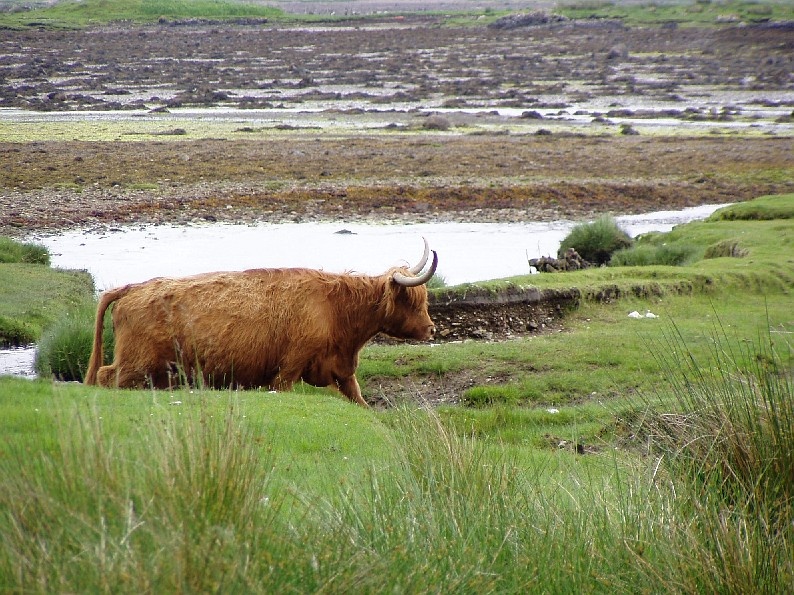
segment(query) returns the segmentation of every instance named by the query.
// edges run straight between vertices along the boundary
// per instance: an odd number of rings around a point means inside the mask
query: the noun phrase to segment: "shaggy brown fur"
[[[412,276],[405,267],[377,276],[335,274],[305,269],[258,269],[239,272],[218,272],[183,278],[158,278],[108,291],[100,298],[95,324],[94,343],[85,383],[106,386],[168,388],[181,380],[215,386],[265,387],[286,391],[299,379],[316,386],[332,386],[356,403],[366,406],[355,376],[359,351],[379,331],[398,338],[425,340],[431,337],[435,328],[428,314],[426,286],[404,287],[391,279],[395,271]],[[105,311],[114,303],[112,315],[115,338],[115,361],[103,367],[102,336]]]

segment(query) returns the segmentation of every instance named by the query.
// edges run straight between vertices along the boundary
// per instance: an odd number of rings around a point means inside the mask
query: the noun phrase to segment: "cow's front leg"
[[[337,377],[335,378],[336,388],[349,399],[363,407],[368,408],[370,407],[362,397],[360,387],[354,373],[353,375],[343,378]]]

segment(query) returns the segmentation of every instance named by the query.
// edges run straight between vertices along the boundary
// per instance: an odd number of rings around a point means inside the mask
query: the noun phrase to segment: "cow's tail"
[[[104,292],[100,297],[96,315],[92,350],[88,366],[84,380],[84,384],[89,385],[97,385],[97,373],[104,361],[103,344],[104,316],[109,306],[115,301],[122,297],[130,290],[131,285],[122,287]]]

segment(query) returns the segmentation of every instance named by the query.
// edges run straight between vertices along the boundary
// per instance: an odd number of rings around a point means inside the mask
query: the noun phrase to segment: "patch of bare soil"
[[[494,341],[505,341],[528,336],[564,332],[564,315],[577,305],[581,295],[575,288],[565,291],[514,288],[495,295],[474,289],[464,296],[442,293],[431,296],[429,310],[437,330],[433,342]],[[362,391],[369,404],[379,407],[387,407],[404,402],[423,402],[429,405],[457,404],[466,390],[474,386],[493,385],[509,381],[510,376],[517,371],[514,367],[510,373],[479,372],[475,367],[460,371],[433,373],[400,378],[381,376],[366,378]],[[395,341],[378,335],[373,341],[390,343]]]
[[[461,401],[461,396],[466,390],[475,386],[481,386],[490,383],[507,382],[509,378],[489,378],[469,370],[464,372],[446,373],[442,375],[436,375],[414,376],[409,378],[401,377],[372,377],[363,382],[362,391],[364,397],[370,406],[383,409],[406,403],[422,403],[430,406],[451,405],[458,405]]]

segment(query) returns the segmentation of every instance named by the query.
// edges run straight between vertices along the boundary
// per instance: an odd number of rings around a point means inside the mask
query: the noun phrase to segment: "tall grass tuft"
[[[363,485],[341,485],[335,498],[310,505],[306,525],[312,529],[317,567],[326,568],[325,582],[309,585],[308,590],[375,592],[532,592],[536,591],[577,592],[596,589],[619,590],[644,579],[630,563],[634,553],[623,544],[626,530],[647,540],[645,527],[635,526],[637,499],[623,513],[611,490],[605,494],[599,480],[590,480],[571,468],[572,482],[563,479],[568,473],[555,474],[556,458],[545,455],[520,460],[495,445],[448,430],[434,411],[403,409],[393,413],[389,422],[394,428],[393,458],[372,467]],[[616,519],[634,514],[625,526]],[[648,508],[644,499],[638,504],[643,512]],[[329,553],[329,539],[336,545]]]
[[[656,265],[679,266],[689,264],[698,259],[699,253],[697,247],[682,244],[666,245],[637,244],[631,247],[619,250],[613,253],[609,261],[609,266],[647,266]]]
[[[558,257],[561,258],[569,248],[573,248],[588,262],[600,265],[608,263],[613,253],[621,249],[627,248],[632,245],[632,239],[626,232],[619,227],[613,216],[604,215],[592,222],[575,226],[563,240],[558,251]]]
[[[662,405],[667,411],[655,414],[643,425],[649,441],[675,484],[682,500],[678,513],[691,519],[690,534],[682,520],[678,531],[689,542],[690,558],[680,560],[682,580],[696,590],[743,592],[754,591],[781,592],[794,583],[794,558],[791,554],[794,541],[794,394],[792,346],[783,334],[768,333],[755,341],[731,341],[722,325],[712,340],[708,359],[697,361],[677,329],[654,351],[673,389],[673,401]]]
[[[526,492],[523,475],[508,461],[494,456],[474,440],[448,432],[434,412],[403,409],[393,413],[390,421],[394,428],[393,460],[371,469],[363,486],[342,486],[336,498],[313,508],[313,525],[322,526],[342,544],[341,557],[350,556],[345,569],[330,585],[332,591],[362,590],[366,592],[380,591],[387,585],[396,592],[440,591],[455,592],[482,592],[528,588],[536,578],[533,573],[523,572],[519,575],[509,569],[523,566],[527,512],[531,506]]]
[[[25,345],[35,341],[36,334],[33,328],[29,324],[10,318],[6,316],[0,315],[0,347]]]
[[[93,343],[93,331],[96,305],[92,303],[86,303],[72,310],[45,331],[40,341],[35,363],[36,372],[43,377],[51,376],[61,381],[82,381],[88,365]],[[113,344],[113,336],[110,330],[110,317],[107,317],[104,338],[104,354],[107,362],[112,360]]]
[[[426,285],[429,290],[438,289],[442,289],[447,287],[447,283],[445,277],[438,272],[436,272],[431,278]]]
[[[246,575],[258,543],[255,529],[262,533],[263,540],[278,543],[277,531],[269,530],[277,505],[266,498],[272,464],[253,430],[231,406],[222,417],[187,411],[182,417],[170,410],[154,408],[151,418],[135,425],[134,438],[124,438],[104,427],[100,412],[78,413],[62,421],[58,436],[48,450],[31,459],[22,446],[0,458],[0,573],[2,590],[17,592],[196,592],[246,590]]]

